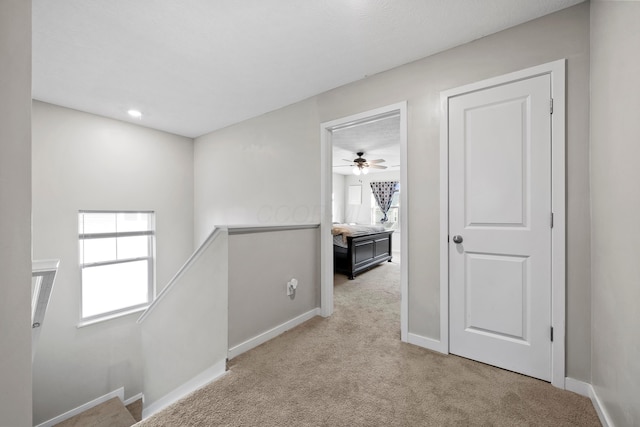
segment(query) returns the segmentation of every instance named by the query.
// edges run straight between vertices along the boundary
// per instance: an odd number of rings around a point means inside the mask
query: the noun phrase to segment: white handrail
[[[320,224],[316,223],[312,223],[308,224],[284,224],[264,225],[266,224],[258,225],[229,225],[222,227],[228,231],[229,235],[244,234],[249,234],[278,231],[299,230],[320,228]]]
[[[36,280],[34,284],[32,280],[32,286],[34,286],[32,290],[32,322],[33,328],[39,327],[43,322],[45,313],[47,308],[60,260],[37,260],[32,262],[32,278],[41,278]]]
[[[35,353],[42,325],[45,317],[60,261],[58,260],[37,260],[32,262],[32,279],[31,283],[32,289],[31,317],[32,329],[32,363],[35,356]]]
[[[215,240],[221,233],[221,228],[215,228],[200,246],[190,257],[172,278],[169,282],[149,306],[138,319],[137,323],[143,322],[159,303],[173,288],[178,280],[184,275],[187,270],[202,254]]]

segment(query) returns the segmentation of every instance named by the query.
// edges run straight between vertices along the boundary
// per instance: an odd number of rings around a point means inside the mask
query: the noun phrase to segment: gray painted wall
[[[313,309],[319,307],[320,303],[319,293],[320,285],[318,262],[319,256],[319,228],[310,229],[262,232],[247,234],[235,234],[230,230],[229,241],[229,348],[236,346]],[[291,299],[286,293],[287,282],[296,277],[298,283],[295,298]]]
[[[640,238],[639,214],[640,210],[640,169],[637,164],[640,157],[640,79],[640,2],[620,1],[592,1],[591,6],[591,150],[592,223],[592,341],[592,383],[615,426],[640,426],[640,317],[640,285],[639,251],[635,245]]]
[[[487,78],[567,57],[568,85],[567,154],[567,376],[582,380],[590,380],[590,267],[589,164],[589,3],[584,3],[476,41],[336,89],[287,107],[198,138],[195,143],[195,241],[202,241],[214,224],[307,222],[319,222],[320,178],[320,123],[407,100],[408,115],[409,257],[409,295],[409,333],[439,339],[439,175],[440,91]]]
[[[78,263],[77,212],[82,209],[129,210],[152,210],[156,212],[156,283],[159,291],[193,252],[193,144],[191,139],[177,136],[40,102],[33,103],[33,254],[36,259],[59,258],[61,262],[33,366],[34,422],[42,422],[123,386],[127,398],[142,391],[142,362],[139,327],[135,322],[138,315],[131,315],[77,329],[80,306],[80,271]]]
[[[31,0],[8,0],[0,2],[0,81],[0,314],[0,426],[31,426],[32,413],[30,303],[31,293],[31,116]]]

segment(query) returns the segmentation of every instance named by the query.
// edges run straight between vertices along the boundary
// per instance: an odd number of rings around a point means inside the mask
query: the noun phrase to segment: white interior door
[[[449,269],[450,303],[449,344],[451,353],[549,381],[551,377],[551,91],[551,80],[548,74],[496,86],[449,98]]]

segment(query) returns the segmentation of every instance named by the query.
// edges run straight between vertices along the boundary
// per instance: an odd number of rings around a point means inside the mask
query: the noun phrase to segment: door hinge
[[[552,326],[550,328],[550,341],[553,342],[554,338],[554,330]]]
[[[450,242],[450,237],[448,234],[447,238],[447,242]]]
[[[550,114],[553,114],[553,98],[551,98],[550,101]]]
[[[554,213],[552,212],[550,216],[550,227],[553,228],[554,226]]]

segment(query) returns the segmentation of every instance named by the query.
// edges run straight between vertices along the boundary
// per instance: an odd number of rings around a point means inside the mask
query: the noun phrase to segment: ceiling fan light
[[[362,170],[362,174],[364,175],[368,174],[369,170],[367,167],[363,167]]]
[[[359,167],[357,166],[355,166],[352,171],[354,175],[360,175],[361,172]]]

